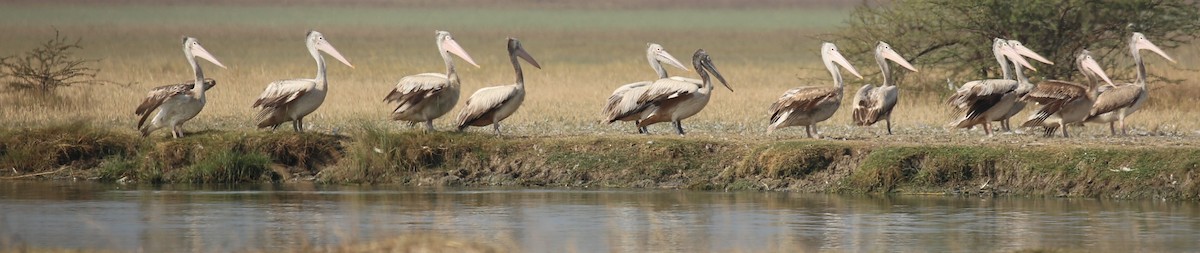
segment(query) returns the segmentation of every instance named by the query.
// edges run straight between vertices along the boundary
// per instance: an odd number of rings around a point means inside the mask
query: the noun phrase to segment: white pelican
[[[303,118],[317,109],[323,102],[327,94],[326,64],[319,51],[323,51],[349,67],[354,68],[319,32],[311,30],[306,35],[306,45],[309,52],[316,62],[317,66],[317,76],[312,79],[300,79],[280,80],[271,82],[251,107],[261,108],[256,117],[258,121],[257,128],[271,127],[273,129],[285,122],[292,121],[294,130],[300,133],[303,129]]]
[[[188,83],[161,86],[155,88],[148,92],[147,96],[135,110],[135,114],[141,116],[138,122],[138,127],[143,137],[158,129],[170,126],[174,138],[183,138],[182,124],[196,116],[204,107],[206,103],[206,90],[216,85],[215,80],[205,78],[202,70],[195,58],[199,57],[223,68],[227,68],[217,60],[192,37],[183,37],[183,51],[195,75],[195,79]],[[144,124],[148,116],[157,108],[158,112],[148,125]],[[202,83],[198,89],[194,87],[196,83]]]
[[[1026,47],[1020,42],[1016,40],[1006,40],[1017,54],[1046,64],[1053,65],[1054,63]],[[1034,85],[1023,73],[1022,68],[1014,68],[1015,75],[1015,79],[1019,83],[1013,93],[1015,97],[1019,98],[1023,96],[1033,89]],[[999,120],[1004,131],[1011,131],[1010,121],[1009,119],[1017,114],[1025,108],[1026,103],[1017,99],[1012,104],[1009,111],[1005,114],[1001,116]]]
[[[839,109],[843,93],[844,81],[835,63],[861,79],[862,77],[857,71],[840,53],[834,44],[826,42],[821,47],[822,61],[834,79],[834,86],[804,86],[788,90],[769,108],[771,122],[767,129],[768,134],[779,128],[798,125],[805,126],[808,137],[813,138],[821,138],[814,124],[828,119]]]
[[[456,72],[450,53],[455,54],[474,66],[479,67],[473,60],[446,31],[436,31],[436,44],[438,51],[444,62],[446,69],[446,73],[425,73],[407,76],[400,79],[396,86],[382,101],[399,104],[391,115],[394,120],[408,121],[412,124],[425,121],[427,131],[434,131],[432,120],[441,117],[452,109],[459,99],[460,89],[460,79]]]
[[[1130,49],[1136,65],[1137,79],[1132,83],[1126,83],[1118,85],[1101,87],[1099,95],[1085,122],[1109,123],[1111,135],[1116,135],[1116,128],[1113,124],[1119,124],[1122,134],[1127,134],[1125,125],[1124,118],[1135,112],[1148,99],[1148,91],[1146,87],[1146,68],[1139,50],[1149,50],[1174,63],[1174,59],[1169,56],[1140,33],[1135,32],[1129,43]]]
[[[1005,40],[996,38],[993,44],[993,51],[1001,65],[1002,72],[1005,79],[989,79],[972,81],[964,83],[947,101],[955,110],[965,112],[963,117],[949,124],[960,128],[968,128],[982,124],[987,136],[994,135],[989,122],[998,120],[1010,111],[1013,103],[1019,98],[1014,93],[1019,85],[1019,81],[1008,79],[1012,78],[1006,65],[1009,61],[1014,62],[1016,68],[1024,67],[1037,71]]]
[[[683,78],[672,78],[660,79],[649,85],[644,93],[638,99],[638,104],[645,106],[646,114],[636,123],[640,129],[649,125],[662,122],[672,122],[679,135],[685,135],[681,121],[694,115],[704,108],[710,99],[714,85],[709,76],[709,72],[726,87],[732,92],[732,89],[713,64],[709,55],[702,49],[698,49],[693,56],[693,67],[701,78],[699,83]]]
[[[523,47],[519,40],[512,38],[508,38],[507,47],[515,72],[516,80],[514,84],[510,85],[498,86],[483,88],[477,91],[469,97],[464,108],[457,117],[457,127],[459,132],[469,126],[484,126],[491,124],[497,136],[501,135],[498,123],[513,114],[521,105],[525,96],[525,90],[523,72],[517,58],[519,57],[540,70],[540,65]]]
[[[862,126],[868,126],[872,125],[881,119],[886,120],[888,135],[892,134],[890,119],[890,115],[898,100],[898,90],[895,85],[891,82],[887,60],[890,60],[911,71],[917,72],[917,70],[906,60],[891,48],[889,44],[880,41],[875,50],[875,57],[881,69],[881,74],[883,78],[881,87],[876,88],[874,85],[868,84],[863,85],[858,91],[854,99],[854,103],[853,118],[856,124]]]
[[[1042,106],[1021,126],[1025,127],[1044,126],[1046,135],[1050,137],[1057,128],[1062,128],[1064,138],[1070,136],[1066,128],[1067,124],[1082,122],[1088,115],[1096,98],[1096,80],[1097,76],[1112,86],[1112,83],[1100,66],[1093,58],[1088,50],[1082,50],[1077,57],[1078,68],[1088,81],[1082,84],[1065,81],[1054,80],[1042,81],[1031,91],[1020,100],[1036,102]]]
[[[610,124],[616,121],[634,121],[636,126],[639,119],[646,116],[648,112],[645,107],[640,106],[637,102],[646,89],[654,81],[642,81],[623,85],[616,89],[609,98],[602,113],[606,116],[606,122]],[[661,45],[653,43],[648,43],[648,47],[646,51],[646,57],[651,67],[658,75],[658,79],[663,79],[668,78],[668,74],[661,64],[664,63],[684,70],[688,70],[683,64],[666,51]],[[646,127],[638,127],[638,133],[647,133]],[[678,80],[683,80],[680,76]]]

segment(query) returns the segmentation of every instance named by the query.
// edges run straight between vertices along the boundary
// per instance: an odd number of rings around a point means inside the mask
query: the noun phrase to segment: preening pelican
[[[1007,66],[1010,61],[1014,63],[1016,68],[1025,67],[1036,71],[1006,40],[996,38],[993,44],[993,51],[1001,65],[1002,72],[1005,79],[989,79],[972,81],[965,83],[948,99],[948,103],[957,111],[964,112],[963,117],[949,124],[960,128],[969,128],[983,123],[987,137],[993,135],[990,122],[998,120],[1010,111],[1012,104],[1019,98],[1014,93],[1020,83],[1012,79]]]
[[[285,122],[292,121],[294,130],[300,133],[303,129],[303,118],[317,109],[325,100],[327,92],[326,64],[319,51],[323,51],[349,67],[354,68],[319,32],[310,30],[307,34],[305,40],[308,51],[317,63],[316,79],[300,79],[280,80],[270,83],[252,106],[260,109],[256,117],[258,121],[257,128],[271,127],[273,129]]]
[[[1088,50],[1082,50],[1077,57],[1078,70],[1085,76],[1087,83],[1083,84],[1065,81],[1054,80],[1042,81],[1031,91],[1020,99],[1035,102],[1042,106],[1021,126],[1025,127],[1044,126],[1046,135],[1050,137],[1057,128],[1061,128],[1065,137],[1070,137],[1066,125],[1081,122],[1088,116],[1096,98],[1096,78],[1098,77],[1111,85],[1113,84],[1100,66],[1093,58]]]
[[[1147,75],[1144,62],[1139,50],[1149,50],[1174,63],[1175,61],[1142,34],[1134,32],[1129,43],[1130,49],[1137,68],[1137,79],[1132,83],[1127,83],[1100,88],[1100,93],[1085,122],[1109,123],[1111,135],[1116,135],[1116,128],[1113,124],[1118,124],[1123,134],[1127,134],[1124,119],[1136,111],[1148,98],[1148,91],[1146,87],[1146,82]]]
[[[638,98],[638,104],[645,106],[647,112],[637,124],[640,129],[649,125],[662,122],[672,122],[679,135],[685,135],[681,121],[694,115],[704,108],[710,99],[714,85],[709,75],[710,73],[728,89],[733,91],[726,81],[713,64],[709,55],[703,49],[699,49],[693,55],[692,66],[701,78],[699,84],[690,80],[679,78],[670,78],[660,79],[649,85],[643,95]]]
[[[768,134],[779,128],[800,125],[806,127],[806,134],[811,138],[821,138],[814,124],[826,120],[834,114],[840,106],[840,101],[843,97],[844,81],[835,63],[861,79],[862,77],[857,71],[839,52],[834,44],[826,42],[822,44],[821,51],[822,61],[834,79],[834,86],[803,86],[786,91],[769,109],[771,123],[766,130]]]
[[[906,60],[892,49],[887,43],[880,41],[875,50],[875,57],[881,69],[882,80],[883,84],[877,88],[874,85],[868,84],[863,85],[858,91],[854,99],[854,103],[853,118],[856,124],[862,126],[868,126],[872,125],[881,119],[886,120],[888,135],[892,134],[890,119],[890,115],[898,100],[898,90],[895,85],[891,82],[887,59],[895,62],[901,66],[912,71],[917,72],[917,70]]]
[[[399,103],[392,113],[392,120],[408,121],[412,124],[425,121],[427,131],[434,131],[432,120],[441,117],[451,110],[459,99],[460,89],[460,80],[457,74],[450,54],[456,55],[474,66],[479,67],[473,60],[446,31],[436,31],[436,46],[446,68],[446,73],[425,73],[407,76],[400,79],[396,86],[383,100],[388,103]]]
[[[509,85],[489,87],[480,89],[470,96],[466,103],[466,107],[461,111],[457,118],[457,127],[460,132],[468,126],[484,126],[491,124],[497,136],[501,135],[499,128],[499,122],[505,119],[514,113],[522,103],[525,96],[525,88],[522,68],[517,58],[519,57],[540,70],[540,65],[523,47],[519,40],[512,38],[508,38],[507,47],[515,72],[516,80],[514,84]]]
[[[646,90],[646,88],[655,81],[642,81],[623,85],[616,89],[609,98],[603,111],[606,118],[606,122],[611,124],[616,121],[635,121],[634,124],[637,125],[640,119],[647,116],[648,112],[645,107],[638,104],[638,100]],[[687,70],[687,68],[664,49],[661,45],[653,43],[649,43],[646,52],[646,57],[651,67],[658,75],[658,79],[663,79],[668,78],[668,74],[662,64],[665,63],[683,70]],[[646,127],[638,127],[638,133],[647,133]]]
[[[148,92],[147,96],[135,110],[135,115],[141,116],[138,122],[138,127],[143,137],[158,129],[170,126],[174,138],[183,138],[182,124],[196,116],[204,107],[206,103],[206,90],[216,85],[215,80],[205,78],[202,70],[195,58],[199,57],[225,69],[225,66],[218,61],[192,37],[183,37],[183,51],[195,75],[195,79],[188,83],[160,86],[155,88]],[[144,124],[148,116],[157,108],[158,112],[148,125]],[[199,88],[194,87],[196,83],[202,83]]]
[[[1020,42],[1016,40],[1006,40],[1017,54],[1046,64],[1053,65],[1054,63],[1026,47]],[[1015,80],[1019,83],[1013,93],[1015,97],[1020,98],[1032,90],[1034,85],[1024,74],[1022,69],[1018,67],[1014,69],[1016,75]],[[1017,114],[1025,108],[1026,103],[1018,99],[1012,103],[1009,111],[1005,114],[1001,116],[999,120],[1004,131],[1011,131],[1010,121],[1009,119]]]

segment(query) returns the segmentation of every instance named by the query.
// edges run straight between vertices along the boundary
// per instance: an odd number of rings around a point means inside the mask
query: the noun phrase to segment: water
[[[1049,198],[991,198],[928,196],[858,196],[749,192],[738,193],[640,190],[514,189],[445,189],[295,185],[207,186],[128,186],[88,183],[52,182],[0,182],[0,251],[20,245],[44,248],[73,248],[155,252],[265,250],[294,249],[302,245],[320,247],[418,233],[444,235],[517,247],[526,252],[782,252],[844,251],[851,252],[990,252],[1026,249],[1067,249],[1075,251],[1158,252],[1197,251],[1200,247],[1200,203],[1154,200],[1135,201]]]

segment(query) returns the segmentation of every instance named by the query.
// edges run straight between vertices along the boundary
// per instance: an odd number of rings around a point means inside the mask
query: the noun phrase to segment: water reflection
[[[536,252],[711,252],[916,251],[927,252],[998,251],[1037,248],[1139,252],[1185,251],[1200,248],[1200,204],[1188,202],[1039,198],[987,198],[927,196],[849,196],[748,192],[731,193],[711,192],[611,190],[440,189],[298,185],[208,186],[126,186],[86,183],[0,182],[0,245],[0,250],[19,243],[38,247],[97,248],[156,252],[179,251],[230,251],[250,249],[286,249],[304,245],[320,247],[414,232],[436,232],[495,242],[515,242],[523,251]]]

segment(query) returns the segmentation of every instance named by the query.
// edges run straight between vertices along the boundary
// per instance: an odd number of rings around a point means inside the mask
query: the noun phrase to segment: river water
[[[100,249],[121,251],[174,252],[273,251],[303,247],[319,247],[413,234],[433,234],[510,246],[526,252],[952,252],[1000,252],[1027,249],[1065,249],[1073,251],[1128,252],[1171,252],[1200,250],[1200,203],[1157,200],[1114,200],[1010,197],[994,198],[932,196],[877,196],[751,192],[703,192],[664,190],[634,190],[446,188],[323,186],[305,184],[220,186],[169,185],[163,186],[134,186],[70,182],[6,182],[0,184],[0,251],[22,247]]]

